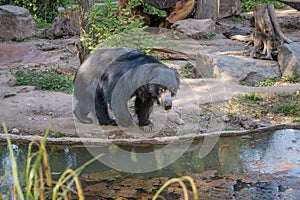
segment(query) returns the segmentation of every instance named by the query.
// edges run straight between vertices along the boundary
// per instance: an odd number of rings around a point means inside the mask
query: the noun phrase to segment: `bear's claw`
[[[150,123],[149,124],[144,126],[140,126],[141,129],[146,132],[150,132],[154,129],[154,125],[152,122]]]

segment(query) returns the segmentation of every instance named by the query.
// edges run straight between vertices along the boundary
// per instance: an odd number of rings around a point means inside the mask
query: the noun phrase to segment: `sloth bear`
[[[165,111],[172,108],[172,97],[176,94],[179,87],[179,76],[176,69],[168,67],[152,56],[150,56],[139,50],[120,48],[113,48],[111,49],[100,49],[92,53],[85,62],[81,65],[76,74],[74,80],[74,106],[73,113],[78,120],[83,123],[92,123],[92,119],[87,116],[90,113],[96,114],[98,121],[100,125],[118,125],[126,127],[134,125],[133,119],[128,110],[128,101],[135,96],[135,113],[137,114],[138,124],[144,131],[152,131],[153,125],[149,119],[154,103],[164,106]],[[115,117],[113,120],[109,113],[108,108],[110,108]]]

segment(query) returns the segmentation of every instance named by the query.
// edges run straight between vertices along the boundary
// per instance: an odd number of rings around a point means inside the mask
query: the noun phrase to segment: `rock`
[[[180,117],[178,113],[174,111],[173,112],[169,112],[167,115],[168,120],[171,122],[175,123],[179,125],[184,125],[185,123]]]
[[[53,21],[52,25],[42,33],[42,37],[47,38],[55,38],[53,39],[62,38],[68,35],[68,37],[76,35],[76,31],[72,29],[71,21],[69,18],[62,16],[64,17],[56,17]]]
[[[16,128],[13,128],[11,132],[12,134],[16,134],[20,133],[20,130]]]
[[[195,39],[200,38],[206,35],[213,33],[215,30],[215,23],[213,20],[209,19],[183,19],[185,20],[180,20],[174,23],[171,27],[172,28],[178,31]]]
[[[263,81],[267,78],[274,76],[280,77],[281,75],[279,68],[278,63],[274,61],[270,61],[254,59],[249,57],[235,56],[222,55],[212,54],[198,54],[195,67],[197,67],[202,75],[208,78],[220,78],[232,81],[241,82],[246,83],[244,84],[253,86],[257,83]]]
[[[294,43],[287,44],[283,44],[279,49],[278,56],[278,62],[280,67],[281,73],[282,71],[282,76],[290,76],[297,75],[299,81],[300,79],[300,43],[298,43],[294,42]]]
[[[9,5],[2,5],[4,6],[0,6],[0,38],[6,40],[19,39],[23,39],[34,36],[36,33],[36,27],[34,19],[31,15],[29,11],[27,9],[15,6]]]

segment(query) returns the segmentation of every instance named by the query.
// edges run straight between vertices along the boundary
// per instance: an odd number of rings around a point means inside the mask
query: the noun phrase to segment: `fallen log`
[[[110,139],[83,137],[80,138],[76,137],[65,137],[59,138],[47,137],[47,145],[52,145],[75,146],[83,146],[88,147],[97,146],[97,147],[101,146],[112,145],[112,144],[117,145],[143,146],[152,145],[156,145],[179,144],[185,141],[191,140],[196,141],[202,140],[209,136],[222,137],[228,137],[248,135],[248,134],[263,133],[267,134],[273,132],[277,130],[288,129],[300,129],[300,123],[290,123],[286,124],[281,124],[275,125],[268,127],[264,127],[251,130],[246,130],[238,131],[240,130],[224,131],[218,131],[210,133],[192,134],[183,135],[175,136],[157,137],[149,138],[134,138],[114,139]],[[32,141],[40,140],[43,138],[39,136],[27,135],[23,135],[9,134],[10,139],[12,143],[19,144],[28,144]],[[4,133],[0,133],[0,142],[7,142],[6,136]]]

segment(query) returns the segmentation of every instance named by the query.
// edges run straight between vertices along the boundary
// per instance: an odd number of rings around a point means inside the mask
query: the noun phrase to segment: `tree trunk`
[[[89,34],[89,33],[88,14],[91,7],[95,4],[94,0],[78,0],[79,12],[79,16],[80,34],[80,38],[83,38],[85,34]],[[81,45],[76,45],[78,52],[77,54],[80,61],[80,63],[82,63],[90,52],[88,46],[85,41],[81,41],[80,44]]]
[[[220,0],[197,0],[196,10],[195,13],[194,18],[197,19],[211,19],[215,21],[218,19],[218,15],[219,5]]]
[[[272,59],[277,60],[277,54],[278,56],[277,48],[285,42],[289,43],[292,41],[285,37],[280,28],[279,24],[275,15],[275,10],[273,4],[265,4],[263,5],[259,5],[254,7],[253,14],[255,22],[255,28],[253,34],[254,43],[254,47],[252,51],[251,56],[255,58],[269,59],[272,60]]]

